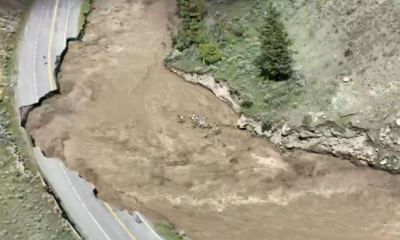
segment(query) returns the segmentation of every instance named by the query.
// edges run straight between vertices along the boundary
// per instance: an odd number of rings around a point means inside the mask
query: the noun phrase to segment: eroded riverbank
[[[155,220],[167,219],[186,232],[191,239],[263,239],[267,238],[292,239],[322,238],[327,239],[397,239],[399,235],[397,222],[400,212],[398,189],[399,177],[367,168],[356,167],[348,162],[325,156],[296,152],[292,154],[283,154],[270,143],[236,127],[239,116],[227,104],[215,97],[212,92],[184,81],[164,68],[162,60],[169,49],[169,30],[175,26],[174,1],[161,1],[127,2],[122,0],[109,3],[99,0],[90,18],[83,43],[71,43],[59,75],[61,94],[46,100],[30,114],[26,128],[47,156],[58,157],[64,160],[68,166],[96,185],[100,193],[99,197],[122,208],[141,211]]]

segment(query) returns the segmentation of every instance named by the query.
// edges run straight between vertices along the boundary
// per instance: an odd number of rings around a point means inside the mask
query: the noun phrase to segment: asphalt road
[[[41,97],[56,89],[53,73],[54,73],[56,56],[60,55],[66,46],[66,39],[77,36],[79,32],[78,22],[82,0],[36,0],[33,5],[23,32],[21,45],[18,60],[18,72],[17,95],[19,107],[29,106],[38,102]],[[84,180],[75,172],[69,170],[60,160],[44,157],[39,148],[35,148],[34,151],[41,170],[48,182],[59,198],[64,209],[74,223],[77,229],[86,239],[93,240],[163,240],[155,232],[148,221],[138,213],[130,214],[125,211],[121,211],[96,198],[93,192],[93,186]]]
[[[76,225],[79,232],[83,233],[87,239],[100,240],[163,240],[152,229],[147,221],[138,213],[131,214],[125,211],[121,211],[113,207],[94,197],[92,185],[83,180],[77,173],[70,170],[59,160],[50,158],[45,158],[38,147],[34,149],[41,169],[47,180],[56,194],[61,200],[62,205]],[[136,222],[136,218],[140,218],[140,223]]]
[[[17,90],[19,106],[28,106],[36,103],[44,96],[51,91],[56,90],[57,87],[53,77],[55,66],[56,56],[60,55],[65,48],[67,38],[75,37],[79,34],[78,23],[80,8],[83,0],[36,0],[33,5],[23,32],[22,39],[23,43],[19,52],[18,59],[19,63],[18,72],[18,83]]]

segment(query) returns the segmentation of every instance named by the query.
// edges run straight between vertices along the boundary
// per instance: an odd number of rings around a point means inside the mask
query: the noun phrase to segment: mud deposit
[[[99,197],[122,208],[138,209],[155,220],[168,220],[187,233],[192,240],[210,239],[226,240],[231,239],[308,239],[398,239],[400,235],[399,217],[400,213],[399,177],[366,168],[358,168],[345,161],[317,155],[298,153],[283,155],[265,140],[252,137],[249,133],[236,128],[237,114],[209,91],[184,81],[163,68],[162,60],[169,47],[168,31],[174,26],[174,1],[146,1],[142,3],[120,0],[107,5],[104,1],[97,2],[96,9],[90,17],[84,43],[72,43],[59,75],[61,94],[47,100],[29,115],[27,128],[46,155],[63,159],[69,167],[80,172],[82,176],[96,185],[100,193]]]

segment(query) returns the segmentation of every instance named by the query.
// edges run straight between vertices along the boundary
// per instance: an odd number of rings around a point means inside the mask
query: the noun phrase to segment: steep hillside
[[[175,50],[167,58],[167,66],[187,72],[211,72],[213,77],[229,87],[239,107],[237,110],[258,122],[242,122],[242,127],[247,124],[252,131],[269,138],[276,144],[289,149],[301,149],[350,158],[357,163],[396,172],[400,169],[398,158],[400,149],[398,144],[400,124],[400,112],[398,99],[399,85],[398,77],[400,73],[396,65],[399,60],[398,50],[399,46],[400,7],[398,1],[372,1],[343,0],[334,2],[325,0],[311,1],[302,0],[292,1],[247,1],[243,0],[231,1],[210,1],[206,1],[207,14],[195,26],[201,30],[201,41],[216,45],[221,56],[219,61],[208,65],[199,60],[199,48],[187,47],[182,48],[178,43]],[[260,32],[265,23],[264,18],[270,3],[282,14],[279,18],[293,43],[290,47],[295,53],[293,57],[292,75],[286,81],[278,81],[260,76],[260,70],[256,63],[262,50]],[[194,76],[186,75],[187,80],[200,82]],[[196,0],[190,2],[202,2]]]

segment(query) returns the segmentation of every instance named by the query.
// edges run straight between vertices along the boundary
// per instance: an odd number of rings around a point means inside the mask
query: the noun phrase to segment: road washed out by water
[[[313,239],[336,240],[374,239],[379,240],[399,239],[400,235],[400,177],[383,172],[354,166],[347,161],[320,155],[298,152],[284,154],[265,140],[253,137],[250,133],[236,129],[236,123],[239,116],[227,105],[204,88],[187,83],[163,67],[162,59],[168,51],[169,39],[168,32],[174,25],[174,1],[123,1],[108,2],[99,0],[90,18],[83,43],[71,43],[59,76],[61,94],[46,100],[30,114],[26,128],[47,156],[58,157],[98,188],[100,198],[124,209],[139,210],[154,220],[168,220],[187,233],[191,240],[214,239],[251,239],[308,240]]]

